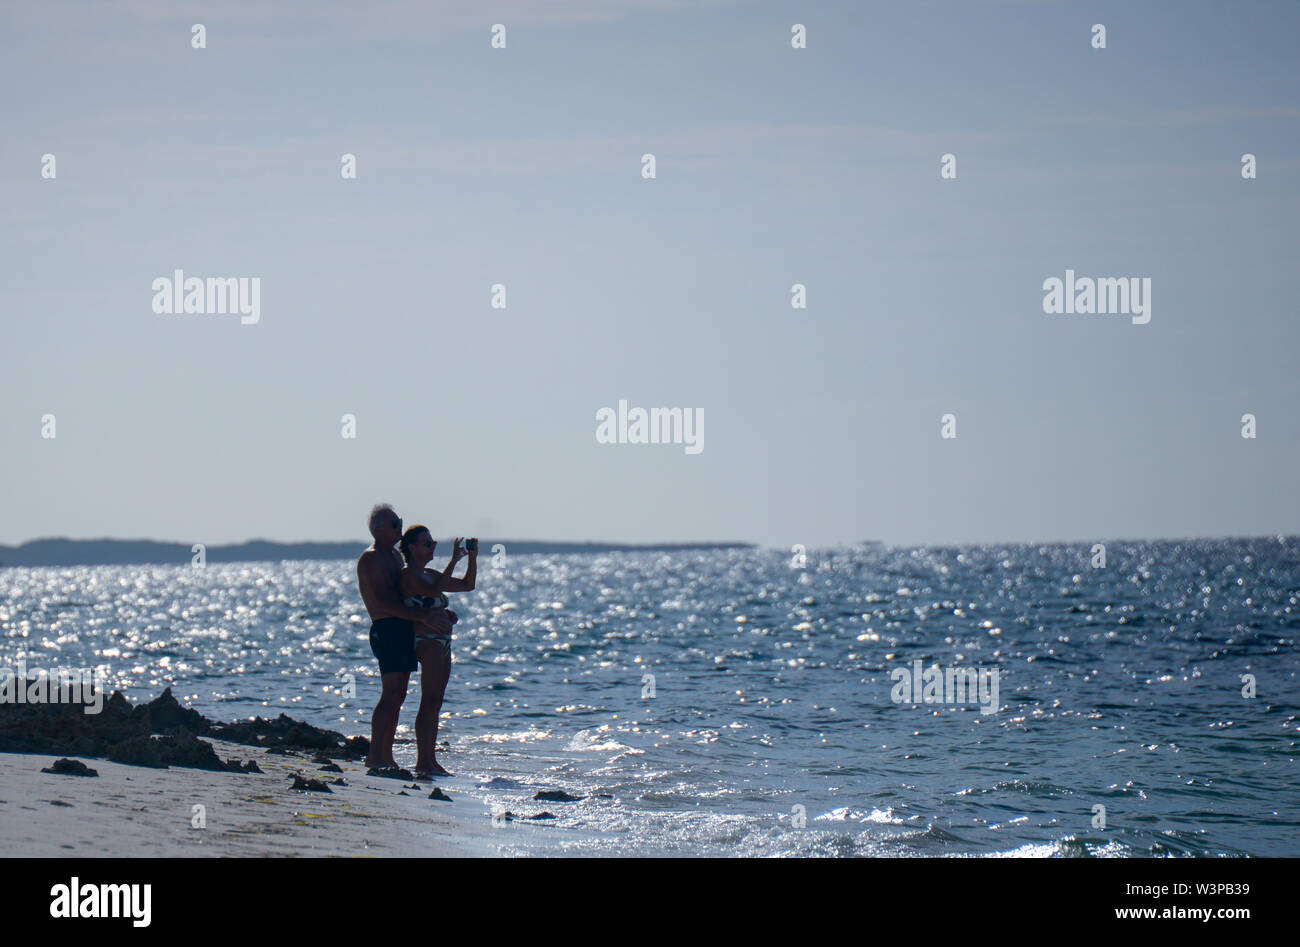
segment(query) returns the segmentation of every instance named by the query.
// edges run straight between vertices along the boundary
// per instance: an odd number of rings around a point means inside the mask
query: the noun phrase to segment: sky
[[[868,540],[920,544],[1294,534],[1300,532],[1296,234],[1300,227],[1300,5],[1278,2],[744,2],[737,0],[195,3],[109,0],[0,6],[0,457],[0,544],[51,536],[143,538],[189,542],[364,539],[369,506],[383,500],[440,535],[641,542],[733,540],[813,548]],[[155,313],[153,282],[180,269],[188,276],[259,279],[257,323],[229,314]],[[1076,276],[1151,279],[1150,316],[1044,313],[1044,282]],[[597,412],[620,404],[703,413],[703,446],[598,442]],[[805,286],[807,308],[791,307],[793,285]],[[1256,155],[1256,178],[1242,178],[1245,153]],[[806,27],[806,49],[792,46],[793,24]]]

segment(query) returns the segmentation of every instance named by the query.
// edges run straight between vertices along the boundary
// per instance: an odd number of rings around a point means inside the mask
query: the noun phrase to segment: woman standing
[[[406,605],[424,609],[443,609],[451,626],[459,619],[447,606],[446,592],[466,592],[475,589],[477,550],[477,539],[471,539],[463,546],[460,537],[454,541],[452,557],[442,573],[426,568],[434,554],[436,544],[426,526],[417,525],[409,528],[402,536],[400,550],[407,564],[400,574],[400,590]],[[439,632],[425,624],[416,625],[415,654],[421,670],[421,701],[415,724],[417,747],[416,778],[453,775],[436,762],[436,742],[441,708],[451,669],[451,634]],[[468,556],[468,567],[463,580],[452,576],[457,561]]]

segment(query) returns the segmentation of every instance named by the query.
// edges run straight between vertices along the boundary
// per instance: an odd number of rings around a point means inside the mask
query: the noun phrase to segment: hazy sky
[[[362,538],[368,506],[386,499],[439,534],[639,541],[727,539],[813,546],[872,538],[905,543],[1300,533],[1297,231],[1300,227],[1300,7],[1293,3],[793,2],[650,0],[202,3],[105,1],[0,6],[0,210],[0,444],[0,543],[53,535],[139,537],[192,542]],[[1071,268],[1080,276],[1151,278],[1151,319],[1043,313],[1044,281]],[[188,276],[260,278],[260,317],[154,314],[152,282],[179,269]],[[704,447],[596,443],[596,411],[619,404],[703,410]],[[1257,155],[1258,179],[1242,179],[1242,154]],[[957,178],[940,179],[941,155],[955,154]],[[807,26],[807,49],[791,48],[792,24]],[[792,284],[807,286],[807,309],[791,308]],[[341,177],[341,155],[356,155],[358,178]],[[939,437],[943,414],[956,415],[957,438]],[[491,49],[492,24],[506,25],[506,49]],[[1242,414],[1256,415],[1258,438],[1242,438]],[[495,283],[507,286],[507,309],[489,305]],[[206,26],[206,49],[191,48],[192,24]],[[1106,25],[1106,49],[1092,48],[1092,24]],[[55,155],[57,178],[42,179],[42,155]],[[641,177],[644,153],[656,156],[656,179]],[[342,415],[356,415],[356,438],[342,437]]]

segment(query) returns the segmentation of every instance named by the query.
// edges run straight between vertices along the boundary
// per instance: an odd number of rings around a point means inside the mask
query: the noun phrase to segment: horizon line
[[[1088,538],[1084,539],[1049,539],[948,540],[929,542],[895,542],[878,539],[865,539],[808,545],[810,549],[847,548],[862,545],[878,545],[893,548],[940,548],[962,546],[984,546],[1077,545],[1087,543],[1150,543],[1300,539],[1300,533],[1277,533]],[[594,539],[493,538],[491,542],[536,545],[597,545],[635,548],[670,546],[784,548],[784,545],[769,545],[753,540],[647,540],[641,541]],[[105,536],[78,538],[66,536],[39,536],[14,543],[0,543],[0,549],[18,549],[39,543],[134,543],[193,547],[196,543],[186,540],[171,540],[136,537],[129,538]],[[283,540],[255,537],[243,540],[204,544],[206,549],[230,548],[258,544],[285,546],[319,545],[323,546],[358,544],[361,550],[370,544],[361,539],[309,539]]]

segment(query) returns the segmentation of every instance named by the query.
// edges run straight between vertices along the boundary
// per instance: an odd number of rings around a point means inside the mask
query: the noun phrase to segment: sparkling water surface
[[[439,753],[466,805],[482,805],[484,839],[504,853],[960,856],[1115,855],[1300,856],[1300,699],[1300,539],[1109,544],[1106,568],[1092,568],[1087,545],[896,548],[878,546],[810,553],[802,570],[788,553],[761,550],[510,556],[499,571],[483,556],[478,591],[451,596],[459,615]],[[170,684],[178,698],[215,719],[287,714],[348,733],[367,735],[378,681],[352,561],[213,564],[204,569],[140,566],[0,569],[0,629],[9,666],[98,668],[134,701],[149,700]],[[890,670],[919,660],[928,666],[998,669],[1000,707],[894,702]],[[413,764],[412,728],[420,691],[416,674],[402,716],[397,759]],[[494,827],[491,811],[550,812],[554,822]],[[579,802],[533,802],[538,789],[564,790]],[[1253,675],[1257,697],[1243,697],[1243,675]],[[1093,827],[1098,805],[1105,807],[1105,828]],[[343,696],[349,673],[358,695]]]

